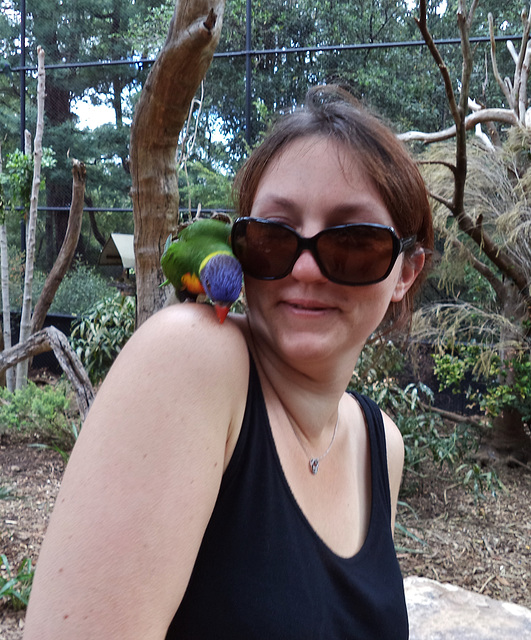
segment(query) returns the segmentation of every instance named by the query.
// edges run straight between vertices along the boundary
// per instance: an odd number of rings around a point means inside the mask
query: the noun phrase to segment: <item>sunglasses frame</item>
[[[257,222],[261,224],[278,227],[289,232],[297,238],[297,248],[288,268],[281,275],[269,276],[257,276],[250,273],[242,266],[244,273],[258,280],[278,280],[287,276],[291,273],[296,262],[303,251],[309,250],[317,264],[323,276],[334,283],[347,286],[365,286],[375,284],[384,280],[389,276],[400,254],[415,246],[416,240],[416,235],[405,238],[399,238],[393,227],[374,223],[352,223],[325,228],[310,238],[303,237],[299,233],[289,226],[279,222],[262,218],[246,217],[239,217],[234,221],[231,232],[231,244],[234,253],[236,232],[242,227]],[[393,248],[389,266],[384,275],[376,279],[365,282],[347,282],[329,275],[322,262],[317,249],[317,242],[322,235],[332,230],[350,229],[358,227],[382,229],[389,233],[392,239]]]

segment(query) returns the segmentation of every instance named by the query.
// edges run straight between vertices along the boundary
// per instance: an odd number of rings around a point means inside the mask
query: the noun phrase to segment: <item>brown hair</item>
[[[398,234],[403,237],[417,235],[417,248],[422,247],[429,257],[433,248],[433,232],[431,211],[426,187],[415,163],[404,146],[387,126],[367,111],[346,91],[336,86],[318,86],[308,92],[305,106],[281,117],[275,124],[260,146],[254,150],[236,177],[234,187],[238,216],[249,216],[261,178],[272,160],[296,139],[318,135],[329,138],[343,145],[362,161],[365,170],[373,182],[391,216]],[[426,266],[402,301],[390,304],[384,325],[403,325],[410,319],[414,297],[427,271]]]

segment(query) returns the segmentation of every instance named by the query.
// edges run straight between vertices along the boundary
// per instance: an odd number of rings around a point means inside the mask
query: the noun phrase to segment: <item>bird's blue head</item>
[[[214,304],[222,323],[230,307],[239,297],[242,287],[242,270],[240,264],[236,258],[230,254],[220,253],[214,255],[205,263],[200,272],[200,279],[206,294]],[[220,308],[226,311],[220,315]]]

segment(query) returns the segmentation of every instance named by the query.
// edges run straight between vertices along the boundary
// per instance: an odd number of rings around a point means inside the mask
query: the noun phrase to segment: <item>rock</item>
[[[442,584],[426,578],[409,577],[404,580],[410,627],[410,640],[514,640],[531,640],[531,610],[513,603],[503,602],[448,584]]]

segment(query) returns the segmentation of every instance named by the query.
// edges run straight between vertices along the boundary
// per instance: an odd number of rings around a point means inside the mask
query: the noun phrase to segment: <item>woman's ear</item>
[[[406,294],[415,281],[417,277],[423,269],[425,261],[425,253],[423,248],[418,248],[413,253],[408,255],[403,258],[401,272],[391,299],[392,302],[400,302]]]

